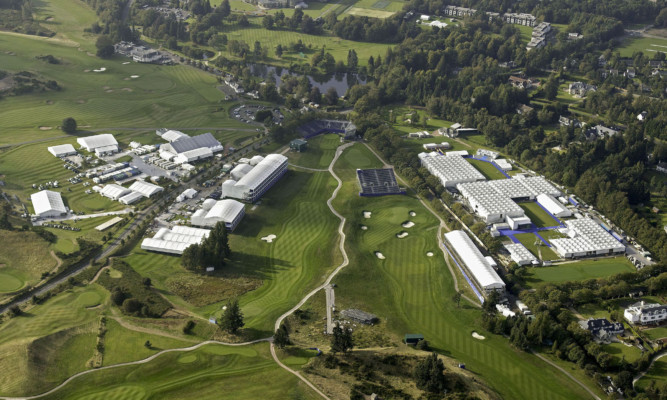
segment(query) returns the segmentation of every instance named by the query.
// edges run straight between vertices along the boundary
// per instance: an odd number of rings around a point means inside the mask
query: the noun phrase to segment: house
[[[656,170],[663,173],[667,173],[667,163],[663,162],[659,162],[656,167]]]
[[[577,40],[583,38],[583,35],[582,35],[578,33],[568,33],[568,40]]]
[[[644,111],[637,115],[637,120],[641,121],[645,121],[647,118],[648,113],[645,111]]]
[[[528,114],[533,111],[534,111],[534,108],[524,104],[521,104],[517,107],[516,112],[516,113],[520,115],[524,115]]]
[[[523,89],[529,89],[533,87],[534,85],[533,81],[529,79],[525,79],[520,77],[514,76],[510,76],[509,78],[509,82],[513,87]]]
[[[666,319],[667,319],[667,305],[662,305],[655,303],[646,303],[642,301],[629,306],[624,312],[624,317],[630,324],[639,324],[643,325],[650,324],[658,324]]]
[[[588,130],[587,131],[586,135],[589,136],[589,133],[594,135],[598,137],[599,138],[604,138],[605,136],[610,137],[620,133],[620,129],[616,128],[612,128],[606,127],[602,125],[597,125],[592,128]]]
[[[624,75],[629,78],[633,80],[636,76],[636,71],[634,67],[628,67]]]
[[[597,87],[593,85],[589,85],[585,83],[581,82],[574,82],[569,85],[568,89],[568,93],[573,96],[578,97],[582,97],[586,96],[590,92],[595,92],[597,89]]]
[[[417,345],[419,342],[424,340],[424,336],[421,334],[405,334],[404,340],[404,344],[405,343],[409,345]]]
[[[585,124],[580,121],[576,119],[571,119],[567,117],[563,116],[559,116],[559,125],[562,126],[567,127],[572,126],[576,128],[580,128]]]
[[[613,323],[604,318],[600,318],[596,319],[590,319],[583,321],[578,322],[582,328],[589,331],[595,337],[602,339],[606,339],[612,336],[622,334],[624,330],[623,324],[619,322],[615,322]]]

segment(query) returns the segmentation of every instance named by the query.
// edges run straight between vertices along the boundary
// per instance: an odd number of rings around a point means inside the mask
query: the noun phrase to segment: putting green
[[[76,303],[84,307],[91,307],[99,305],[101,300],[101,297],[99,293],[95,291],[90,291],[80,294],[77,299]]]
[[[6,272],[0,272],[0,293],[6,293],[15,291],[21,289],[24,285],[24,281]]]

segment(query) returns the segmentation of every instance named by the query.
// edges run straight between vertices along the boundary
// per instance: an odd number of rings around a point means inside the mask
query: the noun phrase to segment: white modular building
[[[421,161],[422,166],[429,170],[429,172],[438,178],[444,187],[454,187],[458,184],[463,183],[481,181],[486,178],[474,167],[461,156],[444,156],[436,152],[426,153],[425,152],[418,155]]]
[[[625,246],[616,239],[591,218],[583,218],[565,221],[567,228],[560,230],[568,236],[567,238],[550,239],[550,242],[558,254],[564,258],[573,258],[594,255],[601,255],[625,252]]]
[[[169,143],[160,146],[160,151],[170,153],[176,156],[193,150],[207,148],[212,154],[223,150],[223,147],[219,141],[210,133],[206,133],[201,135],[190,137],[182,137]]]
[[[31,195],[31,199],[35,213],[39,217],[45,218],[58,217],[69,212],[63,201],[60,193],[48,190],[43,190],[39,192]]]
[[[232,199],[225,199],[218,201],[214,201],[214,205],[204,202],[202,209],[196,211],[191,218],[191,224],[196,226],[211,227],[215,226],[219,222],[223,222],[227,230],[232,231],[236,228],[245,214],[245,208],[244,204]]]
[[[526,265],[530,265],[538,261],[536,257],[521,243],[513,243],[511,244],[505,244],[504,246],[508,251],[512,260],[521,266]]]
[[[61,157],[78,154],[77,153],[77,152],[71,144],[62,144],[64,145],[59,145],[48,147],[47,150],[52,154],[57,157]]]
[[[131,190],[119,185],[115,184],[106,184],[99,193],[103,196],[111,199],[117,201],[122,197],[132,192]]]
[[[213,157],[213,153],[210,148],[206,147],[202,147],[184,152],[175,156],[173,162],[177,164],[183,164],[192,162],[204,159]]]
[[[183,226],[175,226],[171,229],[165,228],[161,228],[153,238],[147,238],[142,241],[141,248],[145,250],[180,255],[185,251],[185,249],[193,244],[200,244],[204,239],[208,237],[210,230]]]
[[[424,150],[429,151],[435,151],[439,149],[447,149],[451,148],[451,145],[447,142],[443,142],[439,143],[429,143],[423,144],[423,146]]]
[[[258,164],[265,158],[259,155],[255,155],[249,160],[248,164],[252,166],[256,166]]]
[[[505,284],[493,268],[479,250],[470,239],[467,234],[460,230],[457,230],[446,233],[444,236],[454,250],[463,267],[468,271],[470,276],[476,285],[484,294],[488,294],[494,291],[504,292],[505,288]]]
[[[495,159],[494,162],[500,169],[504,171],[509,171],[513,169],[512,165],[508,160],[504,159]]]
[[[469,155],[468,151],[466,150],[459,150],[457,151],[449,151],[444,154],[447,156],[453,156],[464,157]]]
[[[168,130],[164,131],[157,131],[158,135],[164,140],[165,140],[169,142],[173,142],[181,139],[190,137],[190,136],[180,131],[176,130]]]
[[[112,134],[101,134],[92,136],[80,138],[77,139],[77,143],[85,149],[90,152],[95,152],[99,154],[104,153],[114,153],[119,151],[118,143]]]
[[[525,214],[522,208],[508,197],[499,195],[487,182],[472,182],[468,183],[461,183],[456,186],[461,195],[466,198],[471,208],[482,218],[488,223],[492,223],[505,221],[507,217],[515,218],[524,217]]]
[[[269,154],[260,162],[238,180],[229,180],[222,184],[222,198],[234,198],[238,200],[253,203],[260,199],[262,195],[278,181],[287,172],[288,161],[287,157],[279,154]]]
[[[118,201],[123,204],[129,205],[134,203],[144,198],[144,197],[140,192],[132,191],[131,192],[119,198]]]
[[[532,227],[532,222],[529,218],[525,216],[517,217],[512,217],[508,215],[505,218],[506,223],[508,224],[511,229],[516,230],[524,229]]]
[[[539,204],[543,207],[550,213],[555,216],[560,218],[564,217],[568,217],[572,216],[572,212],[561,203],[552,196],[548,194],[539,194],[536,199]]]
[[[163,191],[164,189],[160,186],[140,180],[136,180],[129,188],[131,190],[139,193],[143,196],[149,198],[158,193]]]
[[[181,202],[187,199],[191,199],[195,197],[198,193],[198,191],[194,189],[190,188],[188,188],[177,197],[176,200],[177,202]]]

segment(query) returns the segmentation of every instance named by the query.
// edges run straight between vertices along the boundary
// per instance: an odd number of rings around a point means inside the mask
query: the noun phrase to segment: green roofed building
[[[421,334],[405,334],[404,341],[406,344],[411,345],[417,345],[419,341],[420,341],[424,340],[424,336]]]
[[[294,151],[302,152],[306,150],[307,146],[307,141],[302,139],[295,139],[290,142],[290,149]]]

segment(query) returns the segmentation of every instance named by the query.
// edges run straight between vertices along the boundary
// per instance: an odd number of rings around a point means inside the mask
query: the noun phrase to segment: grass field
[[[657,328],[653,328],[644,330],[643,332],[645,335],[653,340],[664,338],[667,338],[667,327],[659,327]]]
[[[637,347],[633,346],[627,346],[622,343],[615,343],[617,342],[603,345],[604,350],[615,358],[617,363],[623,359],[630,363],[634,362],[641,357],[641,351]]]
[[[263,282],[260,287],[240,297],[241,306],[246,318],[246,327],[256,331],[257,336],[266,336],[276,318],[298,301],[305,292],[323,279],[324,274],[339,262],[339,256],[337,252],[335,230],[338,221],[326,206],[326,200],[331,194],[335,186],[335,181],[328,173],[320,172],[314,173],[294,170],[285,175],[262,199],[261,205],[254,209],[248,205],[246,215],[241,223],[230,237],[230,244],[233,254],[232,260],[218,278],[224,286],[223,279],[258,280]],[[173,293],[177,281],[190,281],[195,277],[180,266],[180,258],[141,251],[138,245],[126,260],[131,265],[142,275],[150,277],[157,288],[164,291],[169,299],[206,317],[220,312],[221,305],[229,298],[216,292],[210,295],[211,304],[195,306]],[[270,234],[278,235],[271,245],[259,239]],[[193,286],[192,290],[202,289]]]
[[[170,338],[141,332],[132,331],[124,328],[116,321],[109,319],[107,321],[107,333],[105,337],[105,346],[104,365],[111,365],[123,362],[139,360],[145,358],[165,349],[171,348],[186,347],[192,345],[191,343]],[[150,341],[152,345],[150,349],[145,346],[145,341]]]
[[[470,158],[466,159],[469,162],[487,178],[487,179],[492,180],[507,179],[495,166],[490,163]]]
[[[263,343],[250,346],[238,347],[229,347],[217,345],[208,345],[189,352],[167,353],[146,364],[126,367],[96,372],[77,379],[70,385],[44,399],[118,399],[129,400],[150,398],[171,399],[181,399],[195,396],[199,399],[248,399],[253,398],[298,399],[315,399],[314,393],[290,373],[281,369],[270,357],[268,344]]]
[[[622,46],[617,49],[622,57],[632,57],[635,52],[642,52],[647,56],[652,58],[656,52],[660,52],[667,53],[667,39],[661,38],[635,37],[630,37],[623,42]]]
[[[467,369],[479,375],[505,398],[531,398],[550,399],[585,398],[585,394],[560,374],[553,371],[534,357],[511,348],[505,339],[485,332],[479,327],[479,310],[463,301],[460,309],[450,301],[453,285],[451,275],[444,262],[436,240],[437,220],[412,196],[387,196],[369,199],[356,196],[355,169],[380,165],[377,159],[360,143],[345,152],[336,166],[336,171],[345,182],[334,205],[347,218],[346,229],[347,241],[350,263],[334,280],[337,285],[336,294],[337,308],[353,306],[375,314],[380,318],[379,327],[398,340],[406,333],[422,333],[433,347],[444,354],[465,361]],[[470,334],[475,330],[487,337],[484,341],[474,340]],[[400,226],[405,220],[412,220],[417,225],[406,230]],[[404,229],[410,235],[403,239],[397,239],[395,235]],[[387,259],[380,260],[373,254],[380,250]],[[372,212],[370,219],[363,218],[363,210]],[[427,250],[437,254],[433,257],[426,257]],[[369,227],[366,231],[359,229],[360,224]],[[408,211],[415,211],[416,217],[410,217]]]
[[[48,243],[41,239],[35,232],[25,232],[0,230],[0,241],[2,250],[0,252],[0,299],[2,299],[2,294],[16,291],[22,288],[27,284],[36,284],[41,278],[42,273],[49,272],[56,266],[56,260],[49,254]]]
[[[530,218],[531,222],[538,227],[549,227],[558,226],[559,224],[556,220],[547,213],[538,203],[534,202],[523,202],[518,204],[525,212],[526,216]]]
[[[76,221],[71,220],[61,222],[70,226],[80,228],[80,231],[72,231],[54,228],[44,228],[58,236],[58,241],[52,245],[53,250],[68,253],[78,250],[77,238],[82,237],[87,240],[95,242],[101,242],[102,236],[113,234],[120,230],[124,224],[119,223],[103,232],[97,231],[95,227],[115,217],[102,217],[83,219]]]
[[[353,7],[348,9],[345,13],[351,15],[364,17],[379,18],[387,18],[392,16],[395,12],[373,9],[369,9],[363,8]]]
[[[595,260],[588,260],[578,261],[546,267],[534,268],[529,270],[529,277],[527,280],[532,285],[542,282],[551,282],[582,281],[588,279],[610,276],[615,274],[634,271],[634,268],[625,257],[621,256],[613,258],[606,258]]]
[[[340,145],[340,137],[335,134],[326,134],[317,136],[308,140],[307,149],[303,152],[294,152],[286,153],[289,159],[289,163],[295,165],[309,168],[326,169],[334,158],[336,148]]]
[[[523,233],[514,235],[529,251],[542,260],[547,261],[555,260],[560,258],[554,251],[547,246],[543,244],[535,234],[531,233]],[[538,241],[542,245],[537,245]]]
[[[667,357],[663,357],[656,361],[655,361],[653,365],[644,376],[636,383],[636,387],[645,388],[649,385],[651,381],[654,381],[658,384],[664,383],[667,379]]]

